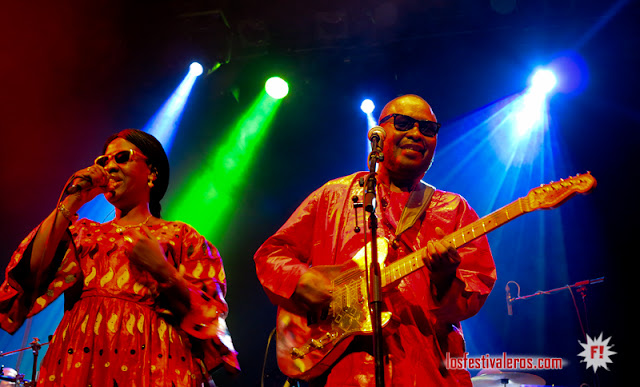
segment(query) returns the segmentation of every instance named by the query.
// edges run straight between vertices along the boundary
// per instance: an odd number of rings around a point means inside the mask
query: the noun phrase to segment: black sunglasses
[[[415,123],[417,122],[419,126],[419,130],[424,136],[429,137],[434,137],[438,132],[441,126],[441,124],[437,122],[425,120],[417,120],[411,117],[401,114],[395,113],[383,117],[378,124],[382,124],[392,118],[394,119],[394,126],[396,130],[401,131],[407,131],[414,127]]]
[[[146,159],[147,157],[137,152],[132,149],[120,151],[114,154],[108,155],[103,155],[96,158],[94,162],[97,165],[104,167],[108,164],[111,158],[113,158],[117,164],[122,164],[126,163],[131,160],[132,160],[134,155],[138,155],[141,159]]]

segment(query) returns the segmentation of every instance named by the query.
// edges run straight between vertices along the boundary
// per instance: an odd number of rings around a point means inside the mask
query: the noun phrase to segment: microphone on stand
[[[382,149],[384,141],[386,137],[386,133],[384,129],[380,126],[374,126],[369,130],[368,134],[368,138],[371,142],[372,151],[376,151],[378,148]]]
[[[386,134],[385,130],[380,126],[373,126],[368,133],[368,138],[371,143],[371,153],[369,154],[368,163],[370,171],[369,177],[367,179],[366,184],[362,184],[365,188],[365,193],[363,202],[364,208],[366,211],[371,213],[374,209],[375,191],[376,180],[375,179],[375,172],[376,164],[384,159],[383,158],[382,149]]]
[[[509,316],[511,316],[513,315],[512,306],[512,301],[511,299],[509,285],[507,284],[505,288],[506,294],[507,311]]]

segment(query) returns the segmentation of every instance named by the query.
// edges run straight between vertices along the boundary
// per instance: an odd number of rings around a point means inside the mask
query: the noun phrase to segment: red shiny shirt
[[[433,295],[428,268],[422,268],[383,290],[383,300],[387,309],[392,312],[391,322],[383,329],[385,340],[385,384],[396,386],[472,386],[467,370],[447,370],[443,362],[447,352],[452,357],[462,356],[465,351],[460,321],[473,316],[479,311],[490,292],[496,279],[496,270],[486,237],[481,237],[458,249],[461,259],[456,276],[446,294]],[[363,191],[357,180],[366,174],[358,173],[328,182],[305,199],[283,226],[260,247],[254,256],[258,278],[271,300],[278,306],[288,305],[301,275],[311,266],[341,264],[350,260],[364,245],[365,231],[355,232],[356,220],[361,229],[365,225],[362,209],[355,210],[351,197],[363,198]],[[412,228],[406,231],[396,249],[391,249],[386,259],[391,261],[426,246],[428,241],[438,239],[434,228],[439,227],[448,234],[478,219],[477,214],[460,195],[435,189],[428,208]],[[325,372],[327,386],[374,386],[374,358],[366,352],[350,352]],[[393,240],[396,226],[410,193],[392,192],[386,186],[378,184],[376,213],[379,220],[378,236]]]

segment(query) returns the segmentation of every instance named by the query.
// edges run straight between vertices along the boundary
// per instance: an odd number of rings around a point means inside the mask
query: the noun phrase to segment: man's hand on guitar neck
[[[426,267],[430,270],[432,284],[436,286],[437,291],[436,298],[441,298],[448,289],[452,281],[455,276],[456,270],[461,261],[461,257],[455,247],[450,244],[446,245],[440,240],[427,242],[426,255],[423,259]],[[435,231],[441,239],[445,234],[441,228],[437,227]]]

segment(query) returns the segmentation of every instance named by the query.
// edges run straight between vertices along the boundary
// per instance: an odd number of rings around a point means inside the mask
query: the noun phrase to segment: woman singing
[[[155,137],[136,129],[126,129],[107,139],[102,154],[93,165],[74,174],[57,208],[25,238],[13,255],[7,268],[5,281],[0,288],[0,327],[11,333],[15,332],[27,318],[37,314],[64,293],[66,310],[40,366],[38,385],[55,386],[198,386],[211,384],[210,372],[221,365],[231,371],[239,370],[236,355],[224,321],[228,310],[225,300],[226,284],[222,261],[216,248],[186,223],[162,220],[160,216],[160,202],[166,191],[169,179],[169,163],[162,146]],[[77,219],[76,211],[99,194],[103,194],[115,208],[115,218],[103,224],[86,219]]]

